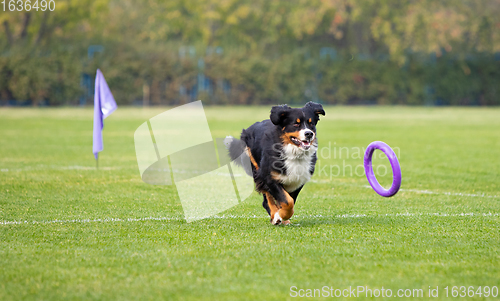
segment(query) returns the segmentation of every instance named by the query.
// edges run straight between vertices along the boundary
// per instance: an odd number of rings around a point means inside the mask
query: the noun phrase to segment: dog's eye
[[[295,127],[299,127],[301,125],[299,123],[295,123],[294,125]]]

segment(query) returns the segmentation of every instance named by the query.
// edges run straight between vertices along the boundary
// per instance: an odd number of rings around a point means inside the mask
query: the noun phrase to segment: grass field
[[[100,169],[96,170],[92,151],[92,110],[88,108],[32,109],[0,108],[0,300],[54,300],[58,299],[143,300],[161,299],[168,300],[280,300],[293,299],[291,289],[320,289],[324,286],[343,289],[360,286],[376,289],[392,289],[393,300],[399,289],[422,289],[424,296],[404,299],[427,300],[429,287],[439,287],[439,297],[445,299],[447,285],[450,299],[453,286],[500,287],[500,108],[325,107],[327,114],[318,125],[321,153],[318,164],[322,170],[305,187],[298,200],[291,226],[271,226],[261,205],[261,197],[256,192],[242,204],[220,214],[221,218],[212,218],[190,223],[184,222],[181,204],[174,186],[153,186],[141,182],[134,150],[133,134],[138,125],[167,109],[120,108],[104,122],[104,149],[99,158]],[[402,190],[393,198],[381,198],[369,187],[366,178],[350,170],[363,163],[355,151],[379,139],[400,150],[399,157],[403,174]],[[206,112],[213,137],[237,136],[241,130],[256,121],[268,118],[269,107],[230,108],[208,107]],[[386,160],[376,159],[374,165],[390,166]],[[499,299],[476,294],[469,299]],[[390,185],[390,174],[379,178],[386,185]],[[362,293],[354,300],[366,298]]]

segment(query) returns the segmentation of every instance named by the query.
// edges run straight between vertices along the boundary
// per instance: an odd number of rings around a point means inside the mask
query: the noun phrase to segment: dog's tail
[[[244,153],[245,151],[246,146],[244,142],[231,136],[227,136],[224,140],[224,143],[229,153],[229,155],[232,161],[234,161],[240,157],[240,155]],[[241,165],[240,162],[235,162],[236,164]]]
[[[249,176],[253,176],[252,171],[250,159],[246,151],[247,146],[244,141],[235,138],[231,136],[227,136],[224,140],[224,143],[228,151],[232,162],[239,166],[243,167],[245,171]]]

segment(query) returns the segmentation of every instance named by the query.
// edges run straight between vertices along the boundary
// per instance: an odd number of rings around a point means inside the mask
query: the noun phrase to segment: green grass
[[[134,130],[145,121],[167,109],[120,108],[105,121],[104,138],[105,149],[100,156],[100,169],[96,171],[92,151],[92,110],[73,108],[49,109],[0,109],[0,222],[23,221],[21,224],[0,224],[0,300],[50,300],[61,299],[148,300],[155,299],[178,300],[210,299],[215,300],[290,300],[290,287],[309,288],[362,286],[391,289],[423,289],[424,296],[428,296],[428,288],[439,286],[439,297],[445,296],[444,286],[461,286],[500,286],[500,117],[500,109],[490,108],[326,107],[327,114],[318,125],[320,147],[331,145],[330,156],[325,148],[317,165],[324,168],[305,187],[298,200],[292,226],[271,226],[261,205],[261,197],[256,193],[243,203],[223,213],[233,218],[219,219],[213,218],[187,224],[182,218],[182,208],[174,186],[150,186],[141,181],[136,161],[133,139]],[[378,139],[399,150],[403,177],[402,191],[392,198],[382,198],[369,188],[363,175],[350,174],[349,168],[338,176],[330,176],[330,167],[347,165],[355,167],[363,162],[354,152]],[[207,107],[206,111],[213,137],[237,136],[243,127],[268,117],[268,107],[230,108]],[[75,220],[118,218],[122,221],[69,222]],[[386,187],[391,181],[391,174],[378,178]],[[387,160],[375,159],[374,164],[389,167]],[[147,217],[170,218],[162,220],[133,220]],[[342,146],[342,157],[337,153]]]

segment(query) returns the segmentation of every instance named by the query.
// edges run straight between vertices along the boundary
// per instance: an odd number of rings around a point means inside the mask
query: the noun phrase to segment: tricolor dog
[[[255,123],[241,132],[241,140],[230,138],[229,151],[232,160],[236,160],[243,153],[250,159],[251,167],[246,169],[248,173],[253,176],[257,191],[263,194],[263,206],[270,216],[271,223],[275,225],[282,224],[289,224],[289,220],[294,212],[294,205],[301,190],[305,183],[309,181],[314,171],[317,158],[316,154],[318,147],[316,128],[320,115],[326,115],[321,104],[309,102],[302,108],[292,108],[286,105],[275,106],[271,108],[270,119]]]

